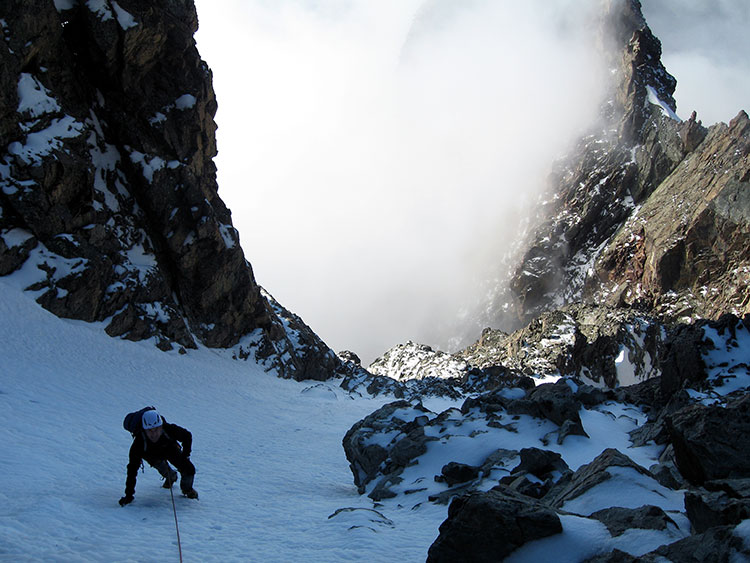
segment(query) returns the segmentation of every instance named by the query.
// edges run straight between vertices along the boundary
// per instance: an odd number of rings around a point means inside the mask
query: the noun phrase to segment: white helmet
[[[162,419],[156,410],[148,410],[143,413],[142,418],[142,425],[144,429],[151,429],[156,428],[162,426]]]

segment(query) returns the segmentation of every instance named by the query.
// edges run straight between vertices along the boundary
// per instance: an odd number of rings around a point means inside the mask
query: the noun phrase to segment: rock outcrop
[[[105,323],[108,334],[133,340],[153,339],[161,349],[207,347],[235,348],[238,356],[254,355],[288,377],[326,379],[341,369],[341,363],[308,327],[264,296],[242,251],[229,211],[217,193],[214,158],[216,151],[214,114],[217,107],[210,71],[198,54],[193,37],[199,23],[192,0],[71,2],[44,0],[9,0],[0,7],[0,193],[0,276],[23,270],[23,277],[39,303],[58,316]]]
[[[747,404],[750,385],[750,320],[727,315],[718,321],[703,321],[663,336],[664,363],[655,367],[664,373],[630,386],[596,388],[569,377],[530,388],[507,386],[467,397],[461,406],[438,413],[431,412],[415,399],[390,403],[353,426],[342,443],[359,491],[376,501],[417,509],[424,503],[450,504],[448,515],[429,553],[429,560],[497,560],[564,530],[570,543],[580,542],[591,561],[658,561],[661,556],[679,560],[693,548],[706,553],[701,541],[729,557],[750,554],[742,541],[750,512],[750,468],[747,463],[745,436],[750,435]],[[641,545],[622,539],[646,532],[651,539]],[[695,351],[684,363],[677,360],[687,348]],[[722,538],[730,544],[718,545]]]
[[[750,264],[747,242],[750,219],[750,120],[743,111],[729,123],[705,128],[694,114],[685,122],[675,116],[674,81],[660,62],[661,46],[645,23],[638,0],[608,1],[602,47],[608,52],[613,82],[599,128],[583,138],[572,154],[559,162],[507,289],[497,288],[494,311],[514,311],[513,332],[487,328],[476,343],[453,356],[465,362],[464,376],[448,379],[469,395],[460,408],[428,413],[416,399],[399,404],[400,412],[413,412],[408,420],[356,425],[347,437],[367,430],[365,442],[343,444],[354,469],[367,456],[367,445],[378,444],[381,464],[357,484],[374,499],[417,509],[426,502],[451,504],[428,556],[429,561],[499,561],[513,553],[520,560],[540,560],[562,545],[577,549],[580,561],[750,561],[750,491],[748,393],[750,389],[750,306],[746,289]],[[430,368],[447,364],[445,355],[421,354],[418,370],[403,346],[390,352],[382,375],[408,373],[411,379]],[[514,376],[549,382],[530,389],[519,385],[481,387],[493,371],[507,382]]]
[[[529,502],[529,499],[510,490],[499,487],[485,493],[473,493],[456,500],[450,505],[448,519],[440,526],[440,534],[430,548],[427,559],[428,563],[464,561],[489,562],[500,561],[525,543],[562,532],[562,526],[559,518],[555,511],[539,503]]]
[[[610,92],[602,107],[600,127],[582,138],[575,150],[558,163],[538,207],[538,221],[525,237],[518,263],[508,264],[514,271],[506,287],[498,287],[490,310],[497,312],[485,322],[513,328],[563,304],[581,302],[599,304],[637,306],[665,321],[714,318],[728,312],[741,316],[750,311],[747,292],[740,290],[748,284],[750,253],[745,243],[750,223],[749,189],[750,175],[750,122],[744,111],[727,124],[705,128],[694,113],[684,122],[677,117],[673,95],[676,82],[661,63],[661,45],[644,21],[638,0],[606,3],[602,48],[613,78]]]

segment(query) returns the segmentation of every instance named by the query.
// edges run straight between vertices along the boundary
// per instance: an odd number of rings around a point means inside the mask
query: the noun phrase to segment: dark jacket
[[[181,471],[188,466],[193,468],[188,459],[191,453],[192,441],[192,435],[188,430],[177,425],[164,421],[162,428],[163,430],[161,437],[156,442],[152,442],[148,439],[143,431],[137,433],[130,448],[126,482],[125,496],[134,496],[137,474],[138,470],[144,460],[153,465],[165,460],[173,463]],[[178,443],[182,443],[182,449]]]

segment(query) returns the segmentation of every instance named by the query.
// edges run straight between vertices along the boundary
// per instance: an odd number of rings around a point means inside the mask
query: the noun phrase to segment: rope
[[[176,529],[180,563],[183,563],[180,536],[177,516],[173,493],[172,486],[169,487],[172,503],[174,516]]]

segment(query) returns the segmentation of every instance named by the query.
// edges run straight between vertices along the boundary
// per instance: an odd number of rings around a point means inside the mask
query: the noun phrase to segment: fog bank
[[[440,346],[452,336],[458,312],[478,299],[477,292],[516,234],[523,200],[539,191],[549,164],[594,117],[601,92],[590,17],[598,2],[536,0],[524,2],[426,0],[225,0],[220,3],[198,0],[198,48],[213,70],[218,102],[219,186],[259,283],[309,324],[334,350],[353,349],[367,364],[390,347],[408,339]],[[663,42],[668,70],[687,82],[670,67],[671,50],[685,33],[671,25],[679,1],[644,1],[645,16]],[[687,61],[694,51],[677,49],[673,62]],[[678,112],[686,117],[681,90],[678,85]],[[708,125],[708,109],[695,107]],[[733,108],[720,119],[727,120],[737,113]]]

